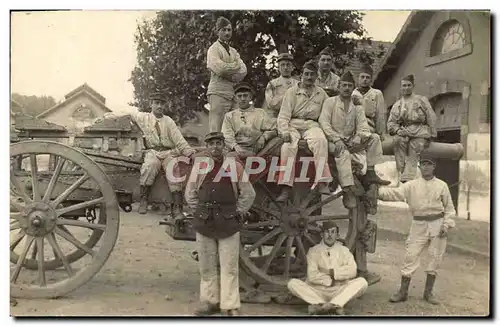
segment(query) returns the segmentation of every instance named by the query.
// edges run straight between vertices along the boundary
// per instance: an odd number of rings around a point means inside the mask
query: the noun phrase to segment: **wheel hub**
[[[38,202],[27,206],[24,211],[22,220],[19,222],[27,234],[34,236],[43,236],[49,233],[54,229],[56,225],[57,215],[53,208],[48,204],[42,202]]]
[[[282,216],[280,225],[285,233],[290,236],[294,236],[302,234],[306,229],[307,231],[308,221],[307,217],[303,216],[299,211],[289,211],[285,210]]]

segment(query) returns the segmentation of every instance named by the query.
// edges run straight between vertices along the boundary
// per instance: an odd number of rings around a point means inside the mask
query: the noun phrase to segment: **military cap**
[[[227,25],[231,25],[231,21],[226,18],[222,16],[218,18],[216,22],[216,29],[217,31],[227,26]]]
[[[340,81],[349,82],[354,84],[355,83],[354,78],[351,72],[349,70],[345,72],[340,79]]]
[[[303,69],[307,68],[307,69],[315,71],[319,70],[318,69],[318,67],[315,61],[313,60],[309,60],[303,65]]]
[[[408,75],[402,78],[403,81],[408,81],[412,83],[413,85],[414,83],[414,76],[415,75],[412,74]]]
[[[322,231],[325,231],[334,228],[336,228],[338,232],[339,228],[338,225],[333,221],[324,221],[321,226]]]
[[[368,64],[363,64],[361,68],[360,74],[361,73],[365,73],[370,75],[371,76],[373,75],[373,71],[372,67]]]
[[[420,160],[419,158],[420,163],[425,162],[429,162],[435,165],[436,165],[436,159],[432,157],[427,154],[421,153],[420,156]]]
[[[149,100],[157,100],[166,101],[166,100],[162,92],[152,92],[149,98],[151,99]]]
[[[241,91],[243,91],[247,90],[254,94],[255,94],[255,92],[251,85],[245,82],[241,82],[237,84],[236,84],[234,88],[234,92],[237,93]]]
[[[331,48],[328,46],[327,46],[322,50],[321,50],[319,54],[320,56],[323,55],[333,56]]]
[[[216,139],[225,140],[224,136],[222,132],[211,132],[207,134],[206,133],[204,140],[206,142],[210,141],[211,140]]]
[[[278,62],[286,60],[293,62],[294,58],[292,54],[286,53],[282,53],[278,55],[277,63]]]

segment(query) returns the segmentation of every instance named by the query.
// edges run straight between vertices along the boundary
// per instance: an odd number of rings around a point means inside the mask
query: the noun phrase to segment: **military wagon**
[[[137,197],[140,169],[143,157],[143,144],[141,131],[126,117],[98,121],[79,133],[70,133],[63,127],[37,120],[26,120],[16,124],[16,130],[11,132],[10,227],[11,296],[26,298],[53,298],[62,296],[82,286],[100,271],[111,254],[119,233],[120,211],[130,212]],[[334,206],[343,193],[335,189],[331,196],[321,196],[311,188],[311,182],[299,182],[295,184],[292,195],[286,203],[275,202],[280,191],[273,180],[268,179],[268,164],[265,170],[250,177],[257,194],[248,219],[242,224],[240,262],[243,288],[248,291],[255,289],[283,289],[290,277],[305,277],[307,249],[320,241],[319,221],[336,220],[341,228],[342,240],[356,256],[358,264],[366,264],[366,252],[374,252],[376,241],[376,223],[368,218],[367,212],[373,214],[376,210],[377,187],[367,188],[356,178],[359,191],[356,208],[348,210],[341,205]],[[195,241],[195,234],[191,226],[191,214],[185,206],[185,220],[181,223],[174,223],[167,219],[161,222],[172,239],[183,241]],[[461,144],[432,143],[427,150],[428,154],[438,158],[459,159],[464,154]],[[159,172],[151,193],[150,203],[170,204],[170,196],[164,174]],[[274,139],[258,154],[268,162],[279,156],[280,139]],[[392,154],[392,141],[388,138],[383,144],[384,155]],[[301,143],[300,157],[312,156],[305,145]],[[307,176],[314,177],[314,168],[309,168]]]

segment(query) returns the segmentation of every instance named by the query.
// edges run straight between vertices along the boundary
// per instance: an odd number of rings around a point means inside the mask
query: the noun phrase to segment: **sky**
[[[11,17],[11,91],[25,95],[52,96],[58,101],[63,99],[65,95],[85,82],[106,98],[106,105],[112,110],[119,111],[132,109],[127,104],[133,100],[133,86],[128,80],[135,65],[136,55],[134,36],[138,20],[155,15],[150,11],[88,11],[42,12],[14,12]],[[368,33],[374,40],[393,42],[411,11],[364,11],[366,14],[363,20],[363,24]]]

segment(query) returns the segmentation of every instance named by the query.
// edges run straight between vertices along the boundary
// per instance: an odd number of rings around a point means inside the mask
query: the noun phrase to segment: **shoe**
[[[308,305],[308,314],[311,315],[321,315],[324,310],[322,306],[323,305],[318,304]]]
[[[423,298],[428,302],[434,305],[439,305],[440,303],[435,297],[432,292],[435,281],[436,275],[431,274],[427,273],[427,277],[426,280],[424,293]]]
[[[221,311],[219,303],[215,304],[213,304],[206,302],[202,302],[199,307],[195,310],[195,315],[198,316],[203,316],[212,315]]]
[[[358,276],[363,278],[367,281],[368,285],[372,285],[381,281],[381,277],[379,274],[366,271],[359,271],[358,274]]]
[[[229,310],[225,310],[221,313],[223,313],[223,315],[228,316],[240,316],[240,314],[239,309],[231,309]]]
[[[348,186],[343,189],[344,193],[343,192],[343,197],[342,199],[344,207],[348,209],[353,209],[357,207],[357,203],[356,198],[351,188],[353,186]]]
[[[411,279],[410,277],[402,276],[401,281],[401,286],[398,292],[393,295],[389,300],[391,302],[402,302],[407,300],[408,296],[408,290]]]
[[[381,179],[377,174],[376,174],[374,169],[368,169],[365,176],[365,183],[368,184],[377,184],[385,186],[389,185],[392,183],[390,181]]]

